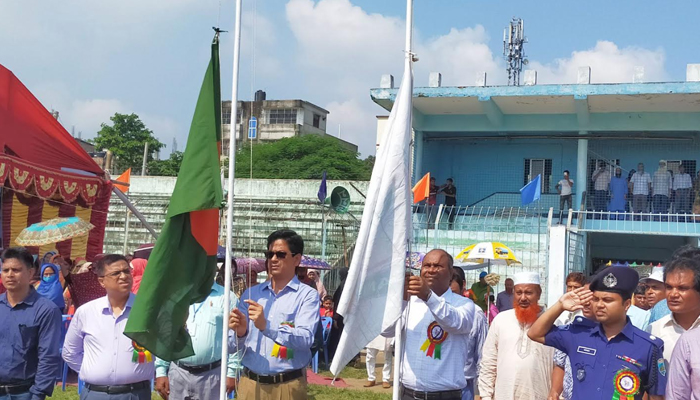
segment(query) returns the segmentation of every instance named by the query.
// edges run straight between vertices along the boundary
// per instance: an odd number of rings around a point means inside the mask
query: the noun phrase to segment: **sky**
[[[91,139],[113,113],[137,113],[166,147],[160,155],[167,157],[175,137],[180,151],[184,149],[194,108],[209,57],[213,25],[232,32],[235,18],[234,0],[73,0],[63,1],[0,1],[0,63],[14,72],[48,109],[58,110],[64,128]],[[593,82],[631,82],[635,66],[644,66],[646,81],[684,81],[687,63],[700,63],[700,45],[695,28],[700,12],[693,0],[655,1],[648,0],[586,1],[539,0],[535,2],[470,0],[415,0],[414,48],[420,60],[415,64],[415,86],[427,86],[429,72],[442,72],[444,86],[474,85],[477,73],[486,72],[488,85],[504,84],[507,79],[502,53],[502,32],[513,16],[525,19],[527,67],[538,71],[538,84],[575,83],[578,66],[591,66]],[[266,90],[268,99],[303,99],[329,110],[327,132],[357,144],[363,158],[374,153],[377,116],[387,113],[371,101],[368,90],[379,86],[381,74],[393,74],[398,85],[402,75],[406,3],[402,0],[243,0],[243,27],[239,99],[250,100],[257,89]],[[233,33],[224,33],[221,39],[222,98],[231,99]]]

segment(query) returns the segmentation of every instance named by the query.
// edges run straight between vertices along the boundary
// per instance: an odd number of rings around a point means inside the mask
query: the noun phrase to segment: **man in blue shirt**
[[[281,230],[272,233],[267,239],[268,251],[264,253],[268,263],[270,280],[246,290],[241,297],[243,301],[238,308],[232,310],[229,320],[231,350],[237,349],[242,352],[243,373],[238,388],[238,397],[249,400],[277,400],[282,398],[296,400],[307,399],[307,387],[305,369],[311,360],[311,349],[320,317],[319,313],[320,305],[318,293],[315,289],[300,283],[295,272],[301,261],[304,248],[303,239],[292,230]]]
[[[595,276],[589,290],[582,288],[564,294],[558,302],[537,319],[528,333],[530,339],[561,350],[569,356],[574,376],[573,399],[610,399],[641,400],[646,392],[650,400],[662,400],[666,386],[667,364],[663,357],[663,341],[633,326],[625,313],[631,304],[631,297],[639,280],[637,272],[630,267],[608,267]],[[554,328],[553,324],[560,312],[580,310],[587,301],[592,301],[598,323],[593,325],[584,322],[582,317],[577,317],[572,325]]]
[[[227,309],[224,304],[224,288],[215,282],[209,295],[203,302],[190,305],[186,328],[191,337],[195,355],[171,363],[157,358],[155,363],[156,371],[156,382],[155,389],[165,400],[218,400],[219,396],[221,367],[227,368],[226,388],[229,394],[235,389],[236,381],[240,368],[239,353],[232,353],[223,365],[221,360],[222,340],[221,332],[225,321],[223,317],[224,311],[229,312],[238,305],[238,297],[231,292],[230,305]]]
[[[61,312],[52,301],[39,295],[30,283],[35,271],[31,254],[25,248],[9,248],[3,252],[1,275],[3,284],[8,291],[0,295],[0,400],[42,400],[53,393],[56,378],[60,371],[60,347],[62,327]]]

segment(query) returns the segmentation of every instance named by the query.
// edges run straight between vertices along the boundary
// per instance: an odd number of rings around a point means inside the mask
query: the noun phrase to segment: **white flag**
[[[344,329],[330,369],[336,377],[350,360],[372,340],[397,320],[402,310],[404,281],[411,219],[410,149],[412,132],[412,103],[413,81],[411,62],[406,62],[403,79],[389,118],[387,130],[377,156],[370,183],[359,232],[350,269],[337,310],[344,318]]]

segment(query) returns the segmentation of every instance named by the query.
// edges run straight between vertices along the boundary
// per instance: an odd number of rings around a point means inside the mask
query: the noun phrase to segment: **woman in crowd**
[[[64,288],[59,279],[59,268],[53,264],[46,263],[42,265],[40,273],[41,279],[36,289],[39,294],[55,303],[62,312],[64,311],[66,305],[63,294]]]
[[[324,297],[328,294],[320,278],[319,274],[317,270],[310,269],[307,273],[308,278],[312,280],[316,289],[318,292],[321,299],[326,298]]]
[[[147,263],[146,259],[136,258],[131,261],[133,282],[132,289],[132,293],[137,294],[140,287]]]

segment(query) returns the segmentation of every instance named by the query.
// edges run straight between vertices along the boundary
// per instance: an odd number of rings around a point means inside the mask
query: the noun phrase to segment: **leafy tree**
[[[315,135],[306,135],[298,137],[287,138],[272,142],[245,143],[236,153],[236,178],[249,178],[251,173],[251,145],[252,147],[252,177],[262,179],[321,179],[324,169],[329,179],[348,180],[369,180],[371,173],[371,167],[366,163],[358,158],[358,153],[351,151],[335,138]]]
[[[147,159],[149,161],[154,159],[153,155],[165,146],[153,136],[153,132],[149,130],[136,114],[124,114],[116,113],[110,118],[112,125],[102,123],[101,128],[94,140],[92,140],[98,150],[106,149],[111,150],[115,157],[117,170],[122,171],[131,168],[135,171],[141,171],[145,142],[149,143]]]
[[[169,159],[163,160],[153,160],[148,163],[147,168],[148,175],[157,176],[176,176],[179,172],[183,157],[183,153],[178,151],[171,154]]]
[[[369,167],[370,174],[373,169],[375,164],[376,158],[374,155],[370,155],[364,160],[363,161],[367,167],[368,169]]]

